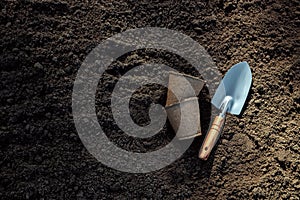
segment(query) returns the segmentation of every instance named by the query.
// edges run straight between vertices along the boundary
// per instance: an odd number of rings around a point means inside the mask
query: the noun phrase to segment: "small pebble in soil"
[[[260,106],[262,102],[262,100],[260,99],[258,99],[254,101],[254,104],[258,106]]]

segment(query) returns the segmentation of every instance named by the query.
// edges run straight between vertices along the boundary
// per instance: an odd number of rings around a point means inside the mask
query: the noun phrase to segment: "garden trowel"
[[[212,100],[212,104],[217,108],[221,110],[221,113],[217,116],[215,118],[208,132],[200,150],[199,154],[199,158],[206,160],[217,142],[219,137],[221,134],[224,123],[225,122],[226,112],[236,115],[240,114],[247,97],[251,84],[252,80],[252,76],[250,68],[247,62],[241,62],[231,67],[222,80],[215,93]]]

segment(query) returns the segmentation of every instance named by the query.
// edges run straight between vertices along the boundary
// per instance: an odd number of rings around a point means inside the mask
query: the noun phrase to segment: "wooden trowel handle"
[[[222,129],[225,119],[224,121],[225,117],[220,116],[216,116],[210,128],[209,132],[208,132],[202,145],[199,154],[199,158],[204,160],[208,160],[207,159],[216,143],[218,139],[221,134]]]

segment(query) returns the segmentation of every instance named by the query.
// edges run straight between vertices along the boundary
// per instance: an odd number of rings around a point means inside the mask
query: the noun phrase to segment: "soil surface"
[[[300,61],[299,57],[300,7],[298,0],[252,0],[172,1],[75,1],[33,0],[11,1],[2,0],[0,4],[0,83],[0,199],[185,199],[299,199],[300,183],[300,149],[299,145],[300,103]],[[233,65],[241,61],[248,61],[253,74],[253,84],[243,114],[239,116],[228,115],[223,134],[216,149],[207,161],[200,161],[197,156],[203,137],[196,138],[190,147],[180,159],[160,170],[144,174],[134,174],[117,171],[98,162],[84,147],[76,131],[72,115],[72,90],[76,74],[81,64],[90,51],[102,41],[124,30],[147,26],[167,28],[186,34],[205,47],[217,65],[222,75]],[[165,146],[175,135],[168,122],[159,136],[141,140],[128,137],[115,125],[109,107],[109,100],[112,89],[122,74],[136,66],[150,62],[167,64],[182,72],[193,75],[198,75],[185,60],[171,53],[152,50],[130,52],[117,60],[105,74],[99,86],[96,105],[99,121],[112,141],[124,149],[141,152]],[[157,85],[150,85],[137,91],[131,105],[134,120],[141,125],[148,123],[147,109],[152,102],[165,104],[167,89]],[[206,87],[200,93],[202,130],[205,134],[209,126],[210,100]]]

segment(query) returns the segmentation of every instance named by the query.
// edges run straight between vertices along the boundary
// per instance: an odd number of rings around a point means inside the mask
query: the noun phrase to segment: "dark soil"
[[[300,149],[299,145],[300,103],[300,61],[299,57],[300,31],[300,4],[298,0],[283,1],[279,0],[242,0],[228,1],[224,0],[200,1],[121,1],[41,1],[35,0],[7,1],[0,1],[0,66],[0,105],[0,199],[7,199],[152,199],[299,199],[300,181]],[[232,65],[244,60],[249,62],[253,75],[253,83],[244,113],[240,116],[228,115],[224,132],[216,149],[207,161],[200,161],[197,156],[203,137],[197,138],[186,153],[177,161],[161,170],[145,174],[133,174],[125,173],[106,167],[89,154],[79,138],[72,118],[71,95],[76,73],[84,59],[95,46],[107,38],[128,29],[147,26],[161,27],[179,31],[191,37],[207,49],[223,75]],[[168,123],[160,137],[153,137],[151,141],[134,140],[125,136],[113,123],[109,108],[109,94],[120,76],[133,67],[149,61],[165,63],[185,73],[195,73],[183,59],[169,53],[152,50],[131,52],[113,64],[100,85],[97,110],[103,114],[98,116],[100,122],[113,141],[123,148],[134,151],[141,151],[162,146],[168,143],[175,134]],[[136,93],[137,98],[132,100],[133,112],[148,106],[153,101],[163,104],[166,97],[166,89],[153,85]],[[147,113],[143,111],[134,120],[140,124],[148,123]],[[202,113],[201,123],[204,134],[208,127],[209,119]],[[204,103],[209,108],[207,89],[204,89],[200,96]]]

